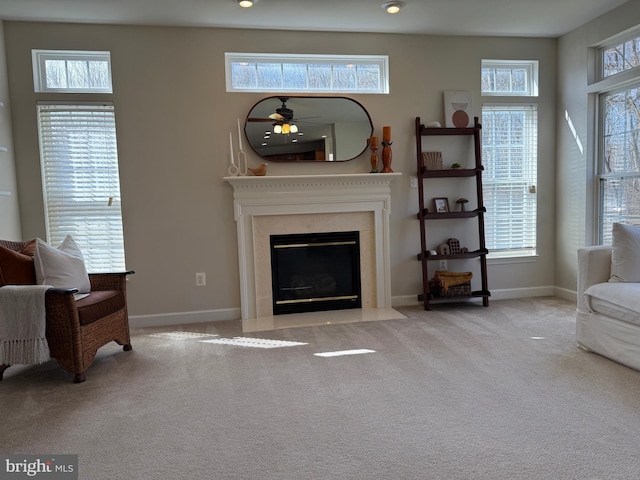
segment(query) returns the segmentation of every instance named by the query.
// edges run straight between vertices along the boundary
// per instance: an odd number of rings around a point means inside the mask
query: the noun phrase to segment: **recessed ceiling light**
[[[396,1],[392,2],[388,2],[384,3],[381,7],[387,11],[387,13],[393,14],[398,13],[403,6],[404,6],[404,2],[400,1]]]
[[[235,0],[241,7],[246,8],[253,6],[259,0]]]

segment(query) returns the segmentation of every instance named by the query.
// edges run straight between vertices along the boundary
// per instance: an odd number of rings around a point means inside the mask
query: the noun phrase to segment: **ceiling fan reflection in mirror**
[[[273,132],[277,134],[284,134],[284,135],[292,133],[294,134],[299,132],[299,127],[294,123],[304,119],[295,119],[293,110],[287,107],[286,103],[290,97],[277,97],[280,101],[282,105],[266,118],[248,118],[247,122],[270,122],[273,126]],[[311,119],[315,117],[307,117]]]

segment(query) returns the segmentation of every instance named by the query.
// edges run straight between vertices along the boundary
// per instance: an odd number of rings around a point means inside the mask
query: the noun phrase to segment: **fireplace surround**
[[[390,240],[389,223],[391,192],[390,184],[400,173],[383,174],[361,174],[224,177],[225,181],[233,187],[234,213],[237,229],[241,306],[242,320],[273,316],[273,299],[270,260],[270,236],[274,235],[357,230],[360,234],[360,247],[362,308],[382,309],[391,308],[390,253]]]

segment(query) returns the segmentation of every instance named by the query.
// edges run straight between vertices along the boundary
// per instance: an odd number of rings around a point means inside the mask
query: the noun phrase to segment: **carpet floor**
[[[438,305],[430,313],[417,306],[398,308],[406,319],[306,327],[242,334],[239,320],[132,330],[133,351],[125,352],[115,344],[102,347],[83,384],[77,384],[52,361],[39,366],[12,366],[0,384],[0,452],[27,454],[78,454],[80,479],[356,479],[550,479],[635,479],[640,471],[640,373],[575,347],[575,305],[555,297],[493,301],[488,309],[474,304]]]

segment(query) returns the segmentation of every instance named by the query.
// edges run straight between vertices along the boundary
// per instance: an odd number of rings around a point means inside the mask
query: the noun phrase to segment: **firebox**
[[[313,233],[278,235],[270,235],[273,302],[273,315],[316,311],[361,308],[362,303],[361,294],[359,231],[349,232]]]

